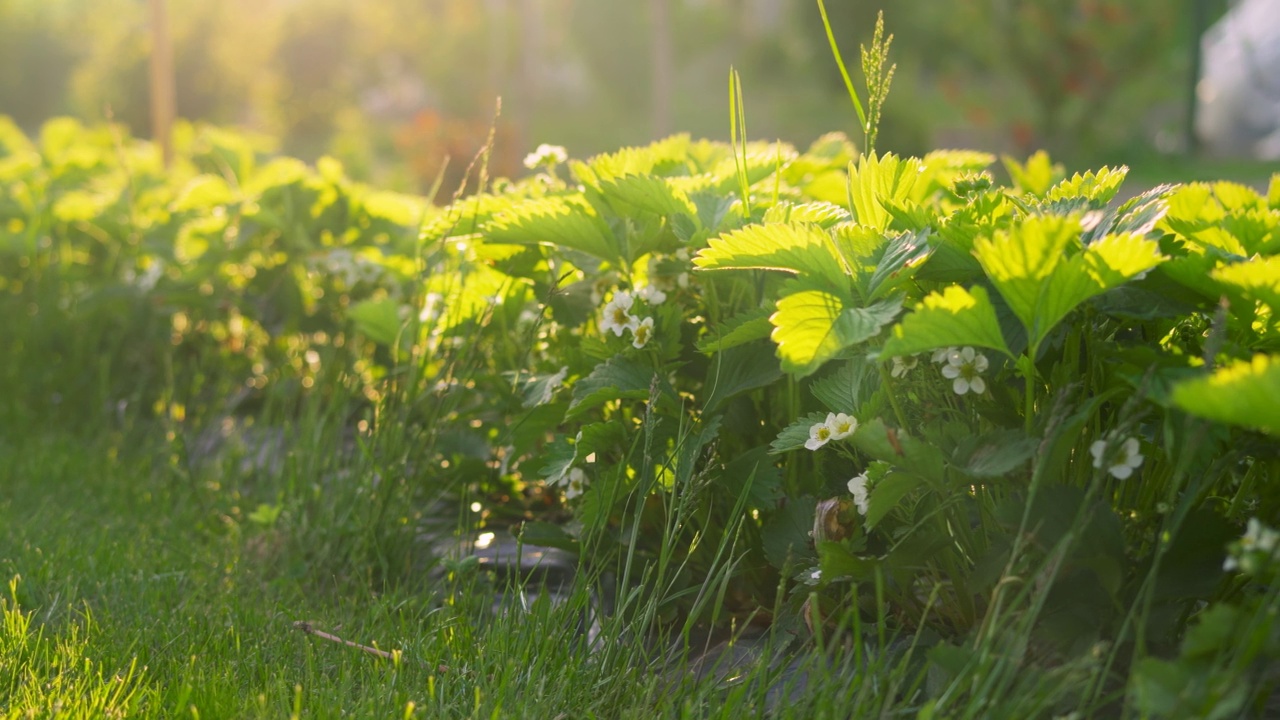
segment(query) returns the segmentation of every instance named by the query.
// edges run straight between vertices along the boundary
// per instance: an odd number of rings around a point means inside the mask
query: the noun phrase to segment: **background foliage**
[[[804,144],[832,128],[849,127],[847,107],[813,3],[799,0],[666,0],[668,19],[659,27],[648,3],[570,0],[375,0],[354,5],[333,0],[169,0],[175,44],[179,115],[188,119],[236,124],[282,138],[284,150],[311,160],[326,152],[342,159],[355,177],[420,192],[431,186],[446,154],[453,160],[450,188],[487,134],[498,94],[504,97],[502,131],[493,162],[495,175],[513,175],[535,140],[559,143],[581,156],[654,139],[677,129],[724,139],[723,98],[725,67],[737,65],[747,85],[754,137],[782,137]],[[1181,130],[1189,29],[1184,18],[1155,0],[1137,3],[1100,0],[935,3],[904,0],[886,9],[900,67],[884,125],[884,149],[918,155],[941,145],[1026,153],[1043,145],[1075,165],[1153,154],[1158,136],[1168,148]],[[147,136],[147,3],[130,0],[3,0],[0,4],[0,108],[29,132],[59,113],[99,120],[109,114],[140,136]],[[867,41],[879,3],[866,0],[828,2],[833,22],[845,48]],[[657,78],[657,36],[668,37],[672,74]],[[669,99],[670,116],[655,116],[654,91]]]

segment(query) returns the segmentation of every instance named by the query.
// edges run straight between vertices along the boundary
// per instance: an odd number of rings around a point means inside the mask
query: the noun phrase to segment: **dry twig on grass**
[[[333,642],[352,647],[381,658],[398,662],[403,658],[401,651],[387,651],[353,642],[342,638],[336,635],[316,629],[310,621],[298,621],[293,623],[293,627],[305,633]],[[442,673],[448,672],[448,667],[442,664],[436,667],[436,671]]]

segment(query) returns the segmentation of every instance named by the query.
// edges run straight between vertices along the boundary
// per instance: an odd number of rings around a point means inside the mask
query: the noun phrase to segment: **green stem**
[[[894,390],[892,378],[886,369],[883,363],[879,363],[878,368],[881,379],[882,385],[888,389],[888,395],[890,403],[893,409],[900,428],[906,429],[908,425],[905,414]]]
[[[1035,388],[1035,359],[1038,348],[1033,345],[1028,349],[1027,364],[1024,370],[1025,379],[1024,402],[1024,430],[1029,436],[1032,430],[1034,414]]]

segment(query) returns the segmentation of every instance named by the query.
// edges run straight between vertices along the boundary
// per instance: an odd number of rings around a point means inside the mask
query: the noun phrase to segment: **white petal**
[[[1133,472],[1133,468],[1127,465],[1113,465],[1109,470],[1112,475],[1118,479],[1124,480],[1130,477]]]
[[[960,374],[960,367],[955,365],[947,365],[942,368],[941,373],[944,378],[951,379],[959,378]]]
[[[969,382],[960,376],[953,381],[953,390],[958,395],[963,395],[967,393],[969,389]]]
[[[969,381],[970,389],[976,394],[983,394],[985,391],[985,382],[983,378],[979,377],[975,377]]]
[[[1094,458],[1093,463],[1094,468],[1101,468],[1103,456],[1105,452],[1107,444],[1105,440],[1097,440],[1090,445],[1090,452]]]

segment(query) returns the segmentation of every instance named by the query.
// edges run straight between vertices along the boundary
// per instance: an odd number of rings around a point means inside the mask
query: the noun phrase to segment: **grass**
[[[769,698],[768,691],[782,692],[782,667],[759,664],[718,680],[713,673],[700,680],[687,673],[686,658],[662,661],[639,638],[636,620],[605,619],[599,647],[590,648],[579,630],[590,595],[585,580],[557,607],[544,596],[524,610],[495,615],[490,608],[498,591],[491,577],[464,563],[445,573],[382,533],[382,545],[371,541],[369,483],[359,480],[319,491],[325,463],[304,463],[306,457],[332,457],[325,433],[294,433],[314,444],[295,447],[278,475],[244,468],[235,459],[193,472],[182,470],[162,432],[140,427],[79,433],[12,421],[0,434],[0,471],[6,482],[0,506],[0,576],[11,581],[3,605],[4,636],[0,640],[0,718],[55,717],[221,718],[226,717],[729,717],[758,714],[771,703],[779,717],[840,717],[876,713],[894,704],[883,688],[903,685],[910,662],[864,661],[866,685],[848,680],[855,653],[835,652],[827,662],[812,657],[791,668],[807,681],[785,704]],[[295,629],[299,621],[352,642],[393,652],[392,660]],[[392,557],[408,568],[391,580],[378,567]],[[263,497],[275,498],[278,514],[259,512]],[[644,616],[644,597],[631,617]]]

